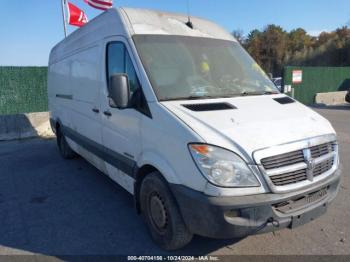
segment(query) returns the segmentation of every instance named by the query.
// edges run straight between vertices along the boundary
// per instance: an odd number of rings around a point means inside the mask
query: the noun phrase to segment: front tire
[[[60,155],[65,159],[73,159],[77,157],[77,155],[71,148],[67,142],[65,136],[64,136],[59,128],[58,130],[57,128],[57,145],[59,149]]]
[[[174,198],[165,181],[158,172],[155,172],[150,174],[142,181],[140,195],[141,211],[149,230],[153,240],[162,248],[169,251],[179,249],[187,245],[191,241],[193,236],[189,231],[186,226],[181,215],[180,211]]]

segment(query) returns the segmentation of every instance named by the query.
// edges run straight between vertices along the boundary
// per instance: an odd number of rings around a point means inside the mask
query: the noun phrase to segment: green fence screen
[[[284,72],[284,85],[291,85],[294,91],[294,97],[299,101],[305,104],[311,104],[315,103],[315,97],[317,93],[322,93],[340,91],[344,91],[350,88],[350,67],[285,67]],[[294,76],[294,84],[293,81],[293,74]]]
[[[0,114],[13,114],[20,113],[41,112],[48,111],[47,86],[47,67],[0,67]]]

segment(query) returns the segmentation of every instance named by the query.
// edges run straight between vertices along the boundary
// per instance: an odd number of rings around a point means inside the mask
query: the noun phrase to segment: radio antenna
[[[187,10],[188,20],[186,24],[189,28],[193,29],[193,27],[194,29],[193,24],[191,20],[190,7],[190,0],[187,0]]]

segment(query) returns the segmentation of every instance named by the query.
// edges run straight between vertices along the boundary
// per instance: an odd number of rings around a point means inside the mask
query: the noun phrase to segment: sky
[[[190,10],[192,15],[207,18],[221,25],[229,31],[238,29],[247,34],[254,29],[262,29],[268,24],[278,24],[288,31],[300,27],[314,35],[324,31],[330,31],[350,23],[350,0],[344,0],[224,0],[190,0]],[[50,49],[64,37],[61,7],[61,0],[0,0],[0,15],[1,19],[0,28],[0,65],[13,66],[47,66]],[[114,0],[114,6],[121,6],[147,8],[168,11],[187,13],[187,0]],[[83,0],[69,0],[87,12],[90,20],[101,12],[85,4]],[[69,26],[69,33],[77,29]]]

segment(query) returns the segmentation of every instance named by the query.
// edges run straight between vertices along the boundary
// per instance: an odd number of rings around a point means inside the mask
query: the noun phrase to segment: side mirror
[[[115,107],[120,109],[124,109],[128,107],[129,105],[130,95],[129,80],[127,75],[125,74],[115,74],[110,77],[109,82],[109,93],[110,105],[111,107]]]

